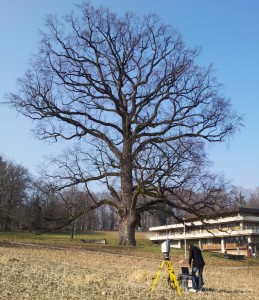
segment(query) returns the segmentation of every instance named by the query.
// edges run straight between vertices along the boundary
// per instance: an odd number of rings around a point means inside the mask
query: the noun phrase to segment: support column
[[[181,240],[178,240],[178,244],[177,248],[180,249],[182,248],[181,244]]]
[[[243,222],[240,222],[240,229],[242,232],[243,228]]]
[[[221,239],[221,252],[224,253],[225,253],[225,240],[223,236]]]

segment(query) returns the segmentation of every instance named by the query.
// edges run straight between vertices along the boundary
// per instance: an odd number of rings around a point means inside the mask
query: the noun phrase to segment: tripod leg
[[[164,265],[165,261],[163,261],[160,267],[155,279],[152,286],[151,291],[152,293],[154,289],[156,284],[161,272]]]
[[[169,277],[171,282],[171,286],[174,290],[174,288],[178,290],[177,291],[179,295],[179,296],[183,296],[182,295],[179,284],[173,269],[172,265],[170,261],[167,261],[167,266],[169,274]]]

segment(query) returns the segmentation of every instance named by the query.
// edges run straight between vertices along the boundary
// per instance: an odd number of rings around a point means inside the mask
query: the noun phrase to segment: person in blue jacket
[[[189,251],[189,266],[190,266],[192,270],[191,274],[192,276],[192,289],[189,290],[192,292],[202,292],[203,280],[203,271],[205,263],[200,249],[196,246],[192,245],[194,244],[189,243],[188,245]],[[195,277],[197,272],[198,272],[198,286]]]

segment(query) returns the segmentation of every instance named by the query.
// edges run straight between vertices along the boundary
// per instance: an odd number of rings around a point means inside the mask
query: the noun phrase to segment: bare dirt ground
[[[31,245],[18,245],[6,243],[0,243],[0,299],[7,300],[15,299],[44,300],[74,299],[79,300],[109,300],[124,299],[137,300],[154,299],[159,300],[184,299],[223,300],[228,299],[245,300],[259,300],[259,266],[252,261],[240,262],[226,260],[215,257],[207,257],[204,272],[205,290],[202,294],[194,293],[182,289],[183,297],[179,297],[176,290],[171,290],[167,283],[167,269],[163,269],[154,291],[150,292],[153,282],[162,261],[159,254],[147,254],[134,249],[123,250],[116,253],[111,251],[105,251],[105,245],[96,249],[85,246],[80,249],[68,249],[45,247],[38,247]],[[175,274],[181,273],[179,261],[181,257],[175,256],[172,252],[171,259]]]

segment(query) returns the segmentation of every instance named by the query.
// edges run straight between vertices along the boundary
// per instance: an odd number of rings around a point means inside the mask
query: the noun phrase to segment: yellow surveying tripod
[[[167,241],[162,244],[162,252],[164,252],[164,258],[159,269],[155,279],[152,286],[151,291],[152,293],[154,289],[162,270],[164,265],[166,264],[169,275],[168,282],[170,282],[170,285],[172,289],[176,289],[180,297],[182,295],[178,281],[173,269],[173,267],[169,257],[170,245],[169,241]],[[164,245],[163,245],[164,243],[168,243]],[[167,250],[165,251],[163,251],[163,249]],[[167,247],[165,248],[163,247]]]

